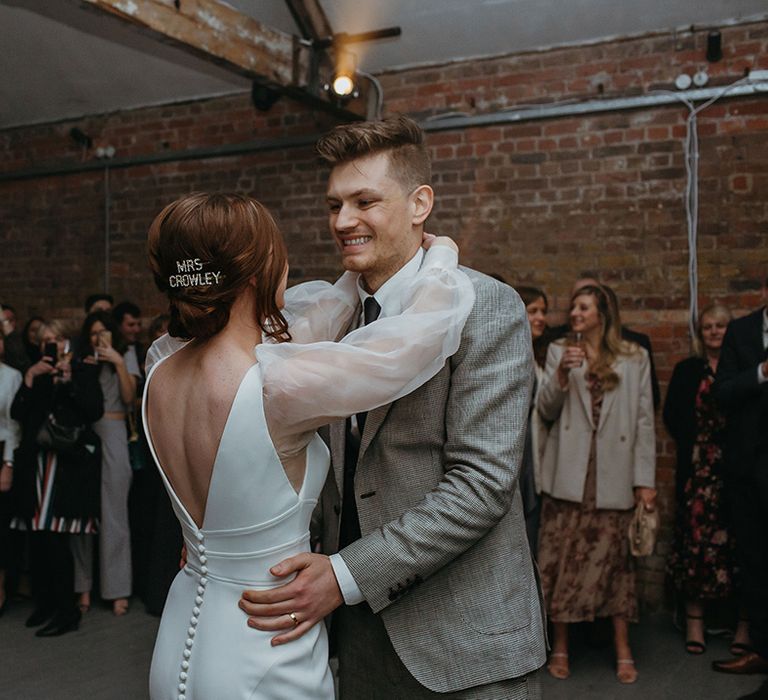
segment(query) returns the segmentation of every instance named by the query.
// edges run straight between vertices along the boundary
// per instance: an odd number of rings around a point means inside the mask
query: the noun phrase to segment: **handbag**
[[[48,451],[53,451],[60,454],[66,454],[74,452],[79,444],[85,428],[84,426],[69,426],[58,423],[53,413],[51,413],[42,424],[37,434],[36,439],[37,445],[42,449]]]
[[[657,532],[659,525],[659,518],[657,510],[647,511],[643,502],[639,501],[635,508],[628,532],[630,545],[630,549],[632,556],[636,557],[647,556],[652,553],[655,545]]]

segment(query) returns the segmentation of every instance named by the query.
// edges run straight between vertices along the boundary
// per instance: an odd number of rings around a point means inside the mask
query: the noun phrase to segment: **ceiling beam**
[[[298,27],[305,39],[313,40],[324,39],[332,36],[333,32],[331,24],[318,0],[285,0],[288,7]]]
[[[157,37],[203,57],[249,78],[263,85],[277,90],[312,106],[332,112],[344,118],[360,119],[366,117],[364,103],[358,100],[346,105],[341,105],[329,99],[325,93],[316,89],[317,81],[312,80],[312,47],[294,36],[270,27],[218,0],[79,0],[81,6],[98,10],[133,24]]]

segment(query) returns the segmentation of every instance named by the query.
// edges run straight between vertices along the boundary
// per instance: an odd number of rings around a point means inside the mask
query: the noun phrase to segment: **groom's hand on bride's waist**
[[[281,632],[272,639],[272,646],[297,639],[344,602],[328,555],[303,553],[280,562],[269,570],[273,575],[281,578],[296,574],[295,578],[287,584],[268,590],[245,590],[238,605],[248,616],[248,625],[259,630]]]

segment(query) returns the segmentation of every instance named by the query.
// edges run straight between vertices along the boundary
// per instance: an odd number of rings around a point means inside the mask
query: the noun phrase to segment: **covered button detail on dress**
[[[194,601],[194,605],[185,643],[185,647],[182,652],[181,670],[179,674],[178,695],[176,700],[186,700],[186,696],[188,673],[197,626],[199,622],[200,608],[204,601],[204,595],[208,581],[205,575],[208,571],[206,566],[202,566]],[[197,548],[200,555],[200,561],[204,564],[207,560],[205,554],[206,550],[203,532],[198,530],[195,536],[199,544]]]

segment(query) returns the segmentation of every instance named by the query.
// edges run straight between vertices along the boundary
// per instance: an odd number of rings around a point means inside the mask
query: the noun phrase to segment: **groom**
[[[339,649],[339,689],[342,700],[449,697],[466,699],[540,698],[536,670],[545,662],[545,641],[538,584],[527,543],[521,499],[517,487],[527,420],[532,373],[530,336],[524,306],[512,288],[471,270],[465,270],[475,286],[477,300],[463,332],[460,349],[431,381],[397,402],[331,425],[332,468],[317,510],[322,517],[322,550],[333,555],[300,554],[271,569],[279,577],[297,574],[292,581],[270,591],[246,591],[240,603],[254,628],[281,631],[272,643],[290,642],[337,608],[332,631]],[[346,269],[360,273],[361,324],[402,312],[401,290],[420,268],[423,225],[433,206],[429,160],[421,129],[407,117],[339,126],[318,141],[318,153],[332,166],[327,193],[330,228]]]

